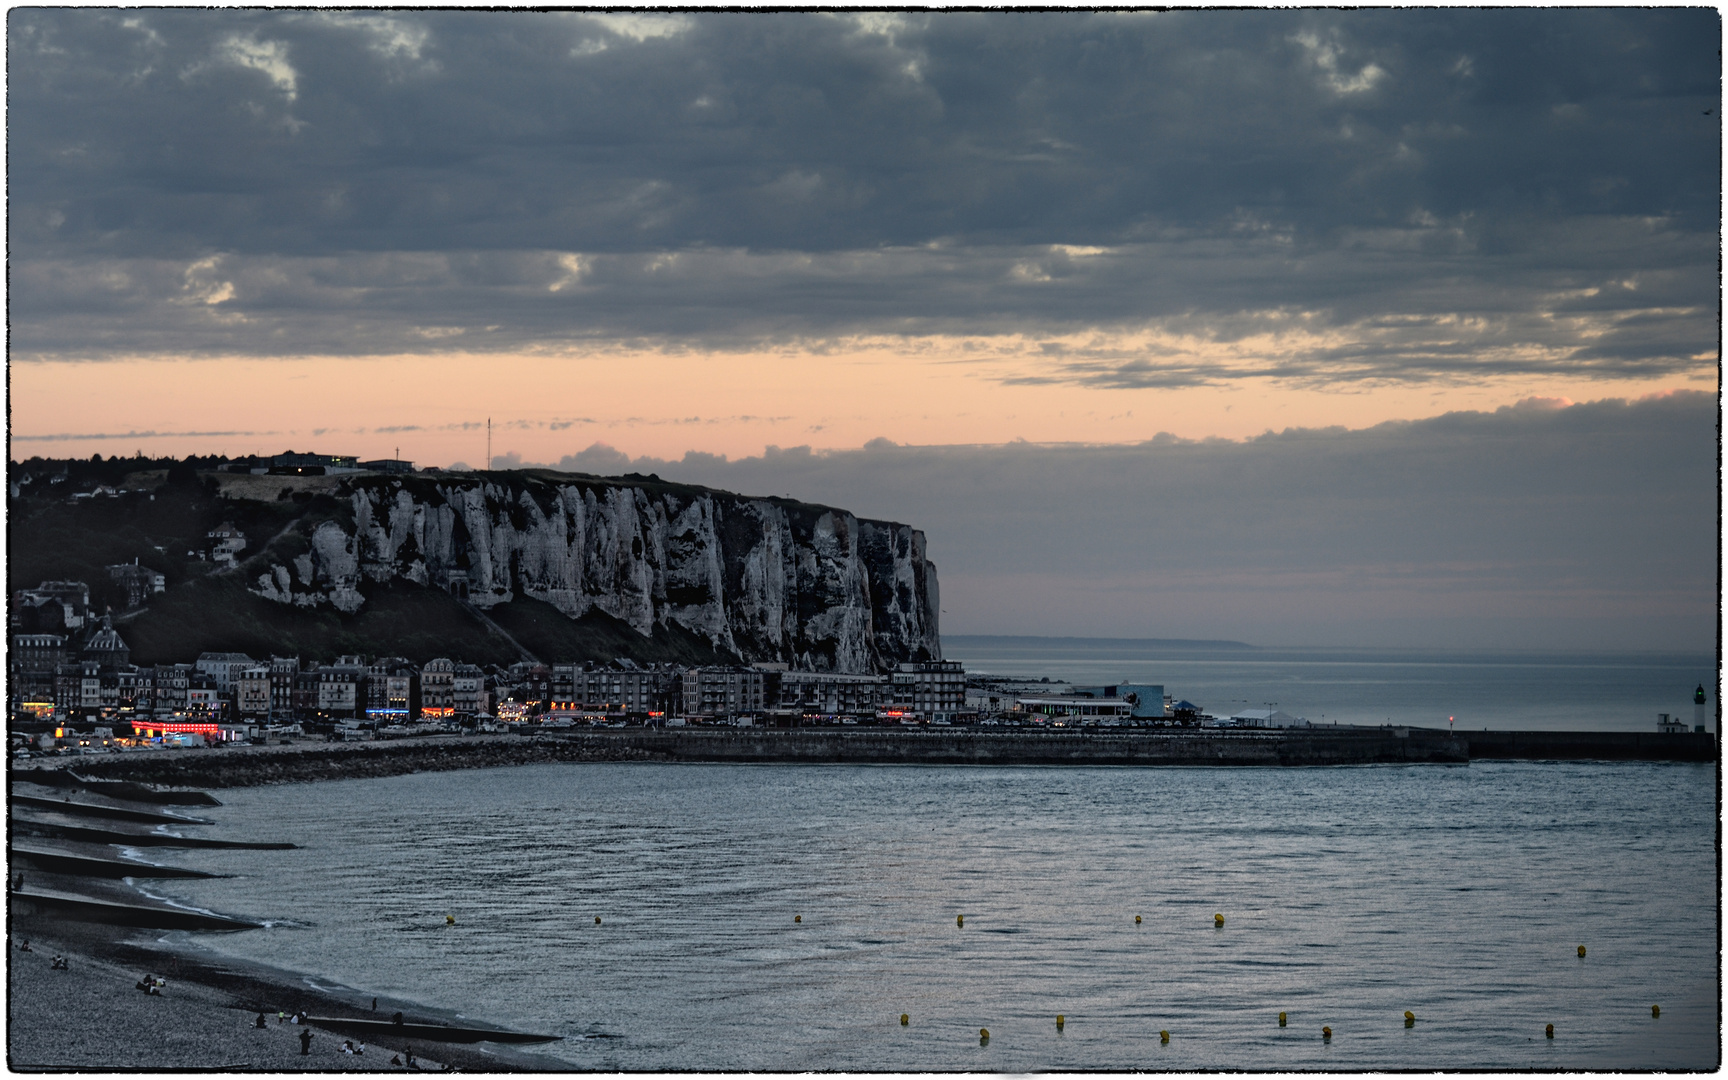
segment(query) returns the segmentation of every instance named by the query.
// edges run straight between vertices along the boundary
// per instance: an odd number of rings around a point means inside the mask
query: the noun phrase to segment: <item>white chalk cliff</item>
[[[639,477],[611,479],[548,473],[447,479],[360,477],[343,486],[353,516],[301,528],[304,550],[255,574],[253,592],[279,602],[357,612],[365,603],[361,582],[407,581],[445,589],[464,580],[469,602],[487,608],[525,596],[547,602],[572,619],[597,609],[623,621],[645,636],[674,623],[749,661],[783,661],[800,668],[862,673],[882,670],[904,660],[940,659],[936,568],[926,559],[924,533],[901,524],[860,519],[848,512],[782,499],[759,499]]]

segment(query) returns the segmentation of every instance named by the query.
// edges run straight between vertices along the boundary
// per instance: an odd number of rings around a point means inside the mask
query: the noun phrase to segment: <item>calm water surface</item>
[[[567,1036],[547,1052],[574,1067],[613,1070],[919,1070],[1716,1067],[1718,928],[1715,767],[1699,765],[1483,763],[1461,766],[1294,769],[1150,769],[570,764],[231,790],[214,816],[221,836],[294,840],[298,851],[176,851],[174,861],[236,876],[150,885],[187,903],[276,921],[267,931],[201,936],[202,947],[485,1020]]]

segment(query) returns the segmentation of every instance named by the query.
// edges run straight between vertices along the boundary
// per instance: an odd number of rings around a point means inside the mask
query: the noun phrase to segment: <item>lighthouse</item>
[[[1705,732],[1705,716],[1706,694],[1705,688],[1700,683],[1695,691],[1694,702],[1694,732]]]

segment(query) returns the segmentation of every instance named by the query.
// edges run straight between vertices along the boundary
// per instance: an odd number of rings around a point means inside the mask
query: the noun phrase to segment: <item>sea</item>
[[[296,843],[294,850],[174,850],[168,860],[227,876],[145,882],[171,902],[266,921],[262,931],[167,935],[164,944],[279,970],[366,1007],[562,1036],[533,1050],[554,1068],[612,1071],[1011,1072],[1153,1070],[1716,1069],[1720,1063],[1719,781],[1714,764],[1509,762],[1272,769],[567,763],[223,790],[201,834]],[[993,651],[948,650],[981,669],[1083,681],[1150,680],[1215,707],[1226,691],[1340,719],[1415,721],[1447,708],[1481,726],[1646,728],[1642,719],[1711,674],[1696,658],[1421,658],[1343,653],[1176,656],[1134,651],[1092,657],[1043,644],[1019,654],[999,641]]]
[[[1468,765],[1313,768],[1037,768],[660,764],[558,764],[229,790],[209,813],[221,837],[294,841],[293,851],[176,850],[172,860],[231,877],[150,882],[149,890],[183,904],[269,921],[264,931],[176,936],[175,945],[298,973],[311,985],[393,1009],[564,1036],[541,1050],[550,1066],[597,1070],[924,1071],[1715,1068],[1719,1061],[1717,782],[1713,765],[1481,762]]]
[[[1108,639],[943,635],[944,659],[963,661],[967,672],[1093,686],[1123,683],[1162,685],[1175,700],[1187,700],[1220,719],[1243,709],[1275,709],[1314,723],[1395,724],[1458,730],[1597,730],[1654,731],[1659,712],[1693,723],[1695,688],[1707,688],[1707,729],[1717,731],[1717,663],[1713,652],[1552,653],[1546,652],[1260,647],[1234,643]]]

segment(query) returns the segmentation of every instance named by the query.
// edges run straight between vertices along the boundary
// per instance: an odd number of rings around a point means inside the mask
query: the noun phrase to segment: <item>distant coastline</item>
[[[976,643],[989,647],[1035,647],[1053,645],[1066,647],[1143,648],[1229,650],[1253,651],[1261,647],[1233,640],[1148,638],[1080,637],[1025,635],[988,635],[944,634],[944,651],[951,651],[957,645]]]

